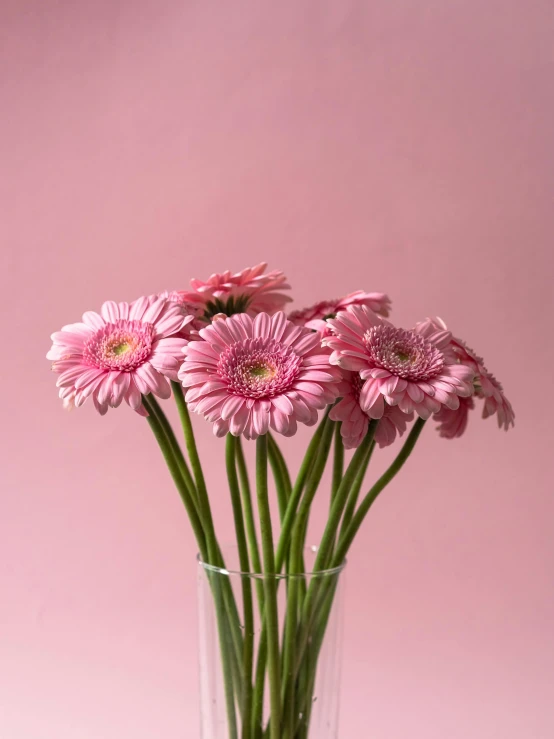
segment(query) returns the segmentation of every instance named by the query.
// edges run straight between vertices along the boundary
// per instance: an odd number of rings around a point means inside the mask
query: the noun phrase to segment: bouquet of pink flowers
[[[500,383],[486,368],[483,361],[438,318],[428,318],[411,329],[396,328],[388,318],[391,304],[387,294],[360,292],[285,314],[289,287],[283,274],[260,265],[236,274],[227,272],[191,282],[191,289],[142,297],[131,303],[104,302],[99,313],[90,311],[52,335],[52,346],[48,354],[65,407],[81,407],[89,397],[101,415],[125,402],[149,423],[189,516],[209,582],[220,643],[220,668],[225,697],[225,736],[247,739],[308,737],[318,660],[336,593],[336,579],[317,577],[322,573],[338,573],[372,503],[404,465],[428,419],[437,424],[439,435],[449,439],[461,436],[478,399],[483,402],[483,418],[496,415],[499,426],[508,429],[514,422],[514,413]],[[225,460],[235,524],[240,571],[241,606],[231,583],[220,576],[230,574],[214,528],[210,501],[188,411],[204,416],[213,426],[214,435],[226,438]],[[305,567],[305,542],[308,520],[329,456],[332,460],[331,502],[327,522],[310,572]],[[295,435],[299,423],[316,427],[297,475],[292,480],[276,437]],[[359,497],[374,448],[390,446],[408,431],[406,439],[388,470]],[[184,452],[158,401],[174,397],[186,442]],[[256,443],[256,497],[252,496],[241,437]],[[280,531],[271,517],[268,485],[269,467],[273,475],[279,511]],[[284,605],[279,613],[279,580],[287,582]],[[355,449],[347,465],[345,450]],[[266,683],[268,699],[264,715]]]

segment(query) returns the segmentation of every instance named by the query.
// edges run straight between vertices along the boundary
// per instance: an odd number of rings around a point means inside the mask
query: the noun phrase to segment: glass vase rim
[[[221,567],[204,562],[199,551],[196,555],[197,564],[204,570],[225,576],[246,577],[256,579],[266,579],[270,577],[277,579],[288,580],[295,578],[328,577],[340,574],[349,563],[346,557],[341,564],[337,566],[320,570],[313,570],[300,573],[278,573],[273,574],[252,572],[245,572],[239,569]],[[308,546],[303,549],[312,554],[317,552],[318,547]]]

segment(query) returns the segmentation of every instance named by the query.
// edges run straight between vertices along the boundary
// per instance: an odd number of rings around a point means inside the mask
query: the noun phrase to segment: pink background
[[[467,435],[456,443],[442,441],[428,428],[416,456],[375,508],[351,557],[347,606],[342,736],[349,739],[550,739],[554,734],[552,408],[552,241],[554,17],[550,0],[305,1],[220,3],[161,0],[2,1],[0,22],[1,85],[2,377],[0,564],[0,738],[5,739],[146,739],[198,737],[194,543],[179,503],[145,423],[125,407],[101,419],[89,405],[72,414],[63,413],[45,357],[50,333],[108,298],[127,300],[229,267],[238,269],[265,259],[288,274],[301,305],[359,288],[388,291],[394,299],[394,319],[403,326],[436,312],[475,347],[503,382],[518,414],[516,430],[506,435],[476,416]],[[229,523],[220,446],[202,420],[196,419],[223,539]],[[294,464],[298,441],[285,445]]]

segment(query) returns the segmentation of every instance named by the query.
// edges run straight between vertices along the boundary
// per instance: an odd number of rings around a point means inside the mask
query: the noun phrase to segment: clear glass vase
[[[345,566],[321,572],[311,572],[317,548],[305,550],[305,574],[272,576],[239,572],[237,550],[229,547],[223,553],[225,568],[208,565],[198,559],[198,584],[201,732],[203,739],[336,739],[338,732],[342,648],[342,595]],[[267,625],[267,597],[276,594],[279,633],[270,634]],[[278,670],[270,670],[268,652],[279,643]],[[281,696],[277,712],[275,708],[277,690]]]

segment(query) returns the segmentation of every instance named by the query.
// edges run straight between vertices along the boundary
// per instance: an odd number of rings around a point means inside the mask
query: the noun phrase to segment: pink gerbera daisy
[[[182,359],[182,350],[187,341],[178,334],[194,317],[184,315],[181,305],[162,297],[153,296],[141,298],[130,304],[109,301],[103,304],[99,314],[90,310],[83,315],[82,322],[67,325],[51,336],[53,344],[46,357],[53,362],[52,370],[60,375],[56,384],[66,407],[80,406],[91,396],[97,410],[104,416],[109,407],[117,407],[124,399],[136,412],[146,415],[141,396],[152,393],[162,398],[170,397],[171,389],[167,378],[177,380],[177,372]]]
[[[451,336],[448,331],[438,330],[425,336],[418,328],[407,330],[397,328],[364,306],[350,306],[329,321],[334,335],[324,339],[323,343],[333,349],[330,362],[350,371],[357,371],[364,382],[360,392],[360,406],[372,418],[378,419],[383,416],[386,404],[399,407],[405,413],[415,412],[424,420],[439,411],[443,405],[456,410],[459,405],[459,397],[469,397],[474,392],[472,383],[474,372],[470,367],[458,363],[450,353],[443,351],[449,347]]]
[[[288,319],[297,325],[302,325],[319,332],[323,337],[332,334],[326,320],[335,318],[338,313],[344,310],[350,305],[364,305],[376,313],[387,318],[392,303],[390,299],[385,293],[369,293],[359,290],[339,299],[323,301],[304,309],[291,312]]]
[[[235,274],[229,271],[219,274],[214,274],[206,281],[191,279],[191,291],[178,291],[183,300],[202,309],[205,317],[210,318],[216,314],[221,313],[228,315],[245,312],[252,316],[262,312],[272,314],[282,309],[292,299],[280,291],[290,289],[283,272],[276,270],[264,274],[268,264],[262,263],[254,267],[245,269]]]
[[[342,422],[341,429],[341,434],[345,448],[349,449],[358,447],[367,434],[370,417],[361,409],[359,401],[360,393],[364,382],[357,373],[344,371],[344,379],[339,388],[341,399],[333,408],[330,413],[330,419]],[[402,436],[407,427],[407,423],[413,420],[413,413],[405,413],[396,406],[386,405],[383,416],[380,420],[375,432],[374,440],[382,448],[392,444],[395,440],[397,435]]]
[[[475,396],[484,400],[483,419],[496,414],[499,427],[507,430],[515,423],[515,415],[511,404],[505,395],[502,384],[486,369],[483,359],[467,346],[464,341],[455,337],[451,337],[449,350],[460,364],[467,366],[474,372],[474,388]],[[456,415],[443,413],[436,417],[440,424],[439,429],[440,435],[446,438],[458,437],[464,432],[467,425],[468,411],[474,408],[474,404],[464,403],[456,411]],[[419,327],[424,334],[447,329],[444,323],[439,317],[422,322]]]
[[[321,347],[318,335],[287,320],[282,311],[270,316],[262,312],[253,319],[246,314],[237,314],[214,322],[199,332],[202,340],[189,343],[184,349],[185,360],[179,372],[179,378],[186,389],[186,400],[190,408],[214,423],[214,432],[218,437],[230,433],[236,436],[243,434],[247,439],[254,439],[272,429],[286,436],[296,433],[297,421],[310,425],[316,424],[318,412],[337,398],[340,371],[329,364],[329,353]]]

